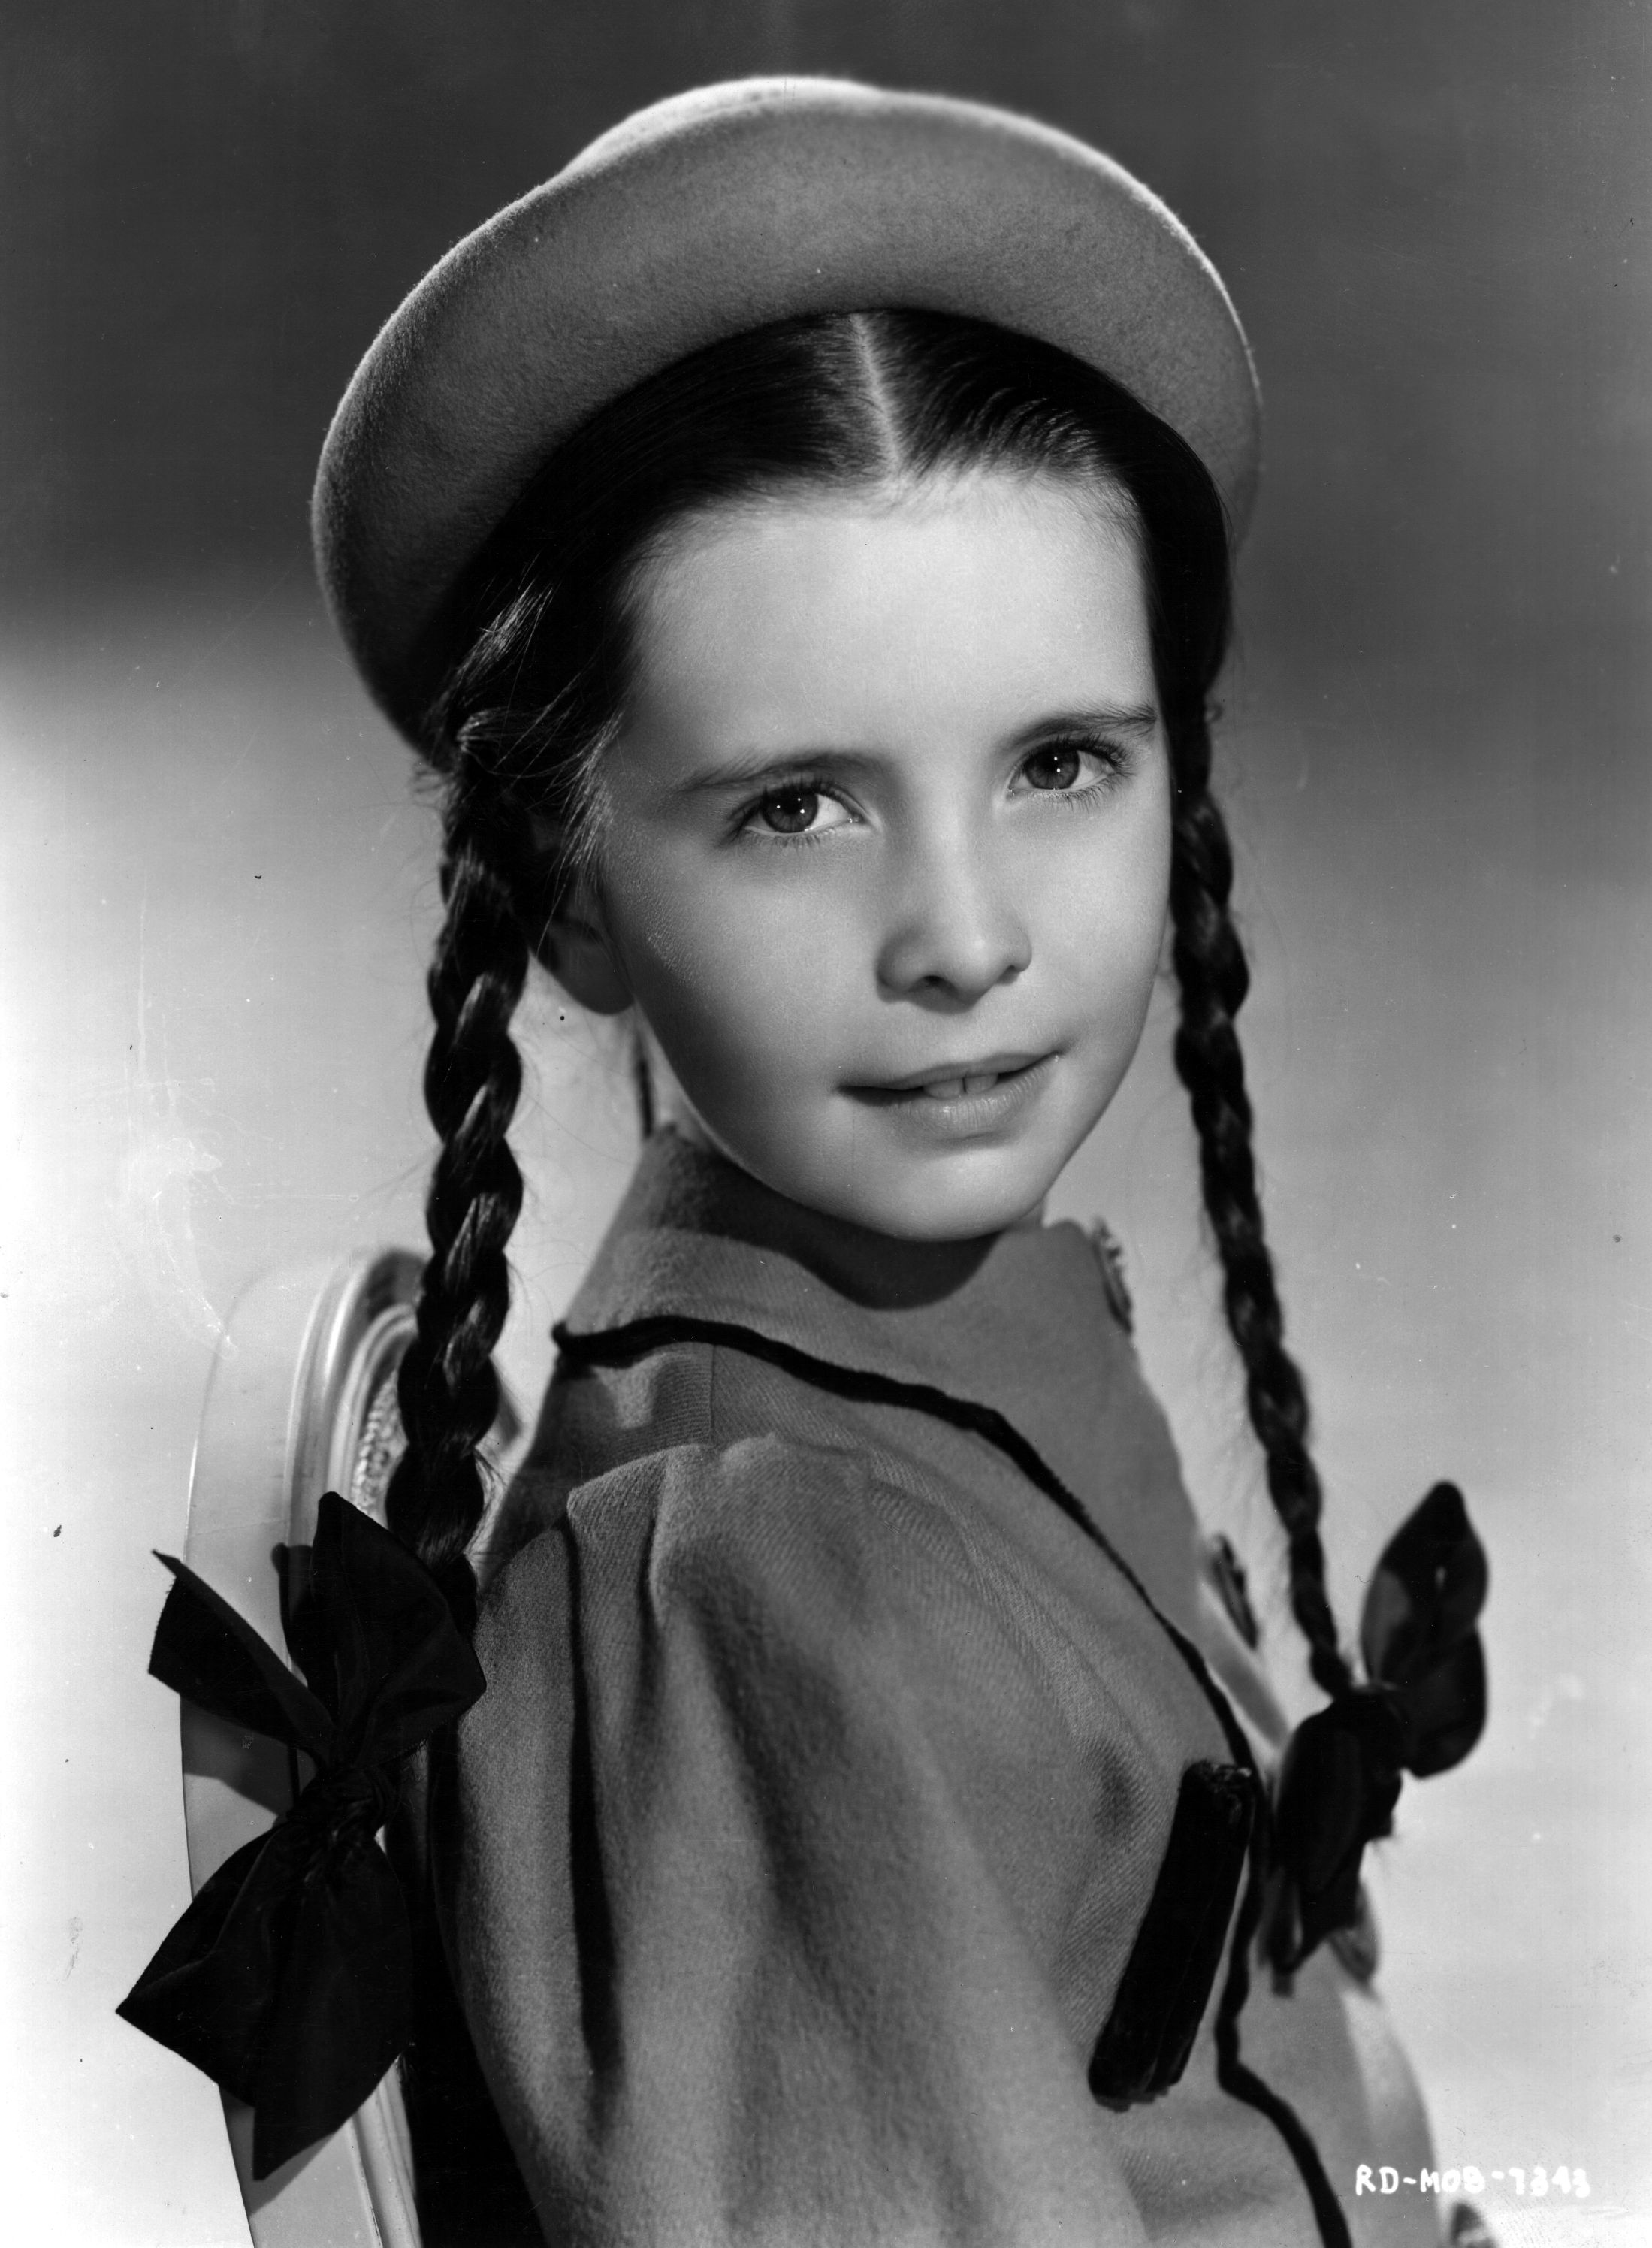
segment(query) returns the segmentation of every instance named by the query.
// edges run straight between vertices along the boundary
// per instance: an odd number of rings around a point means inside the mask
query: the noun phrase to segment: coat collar
[[[1142,1388],[1093,1243],[1072,1223],[1020,1229],[964,1244],[902,1243],[847,1228],[784,1198],[730,1163],[665,1129],[647,1142],[635,1177],[566,1319],[569,1333],[584,1335],[666,1314],[737,1324],[838,1367],[932,1386],[1002,1412],[1087,1504],[1102,1500],[1097,1470],[1119,1448],[1121,1405],[1137,1401],[1162,1434],[1162,1423]],[[1183,1520],[1191,1520],[1177,1483],[1175,1492]]]
[[[591,1334],[664,1314],[742,1326],[834,1366],[932,1387],[996,1410],[1028,1440],[1146,1584],[1159,1608],[1196,1640],[1265,1743],[1283,1738],[1285,1720],[1213,1589],[1208,1549],[1186,1493],[1169,1427],[1140,1372],[1099,1244],[1071,1222],[1018,1230],[965,1244],[913,1244],[855,1233],[772,1192],[744,1171],[664,1129],[646,1142],[637,1171],[565,1321],[571,1334]]]

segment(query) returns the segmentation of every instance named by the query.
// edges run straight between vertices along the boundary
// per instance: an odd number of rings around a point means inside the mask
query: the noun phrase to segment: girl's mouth
[[[921,1097],[943,1102],[988,1093],[1002,1081],[1018,1078],[1050,1058],[1025,1052],[996,1053],[973,1060],[943,1063],[892,1081],[848,1087],[858,1097],[890,1100],[906,1100]]]
[[[1056,1057],[1049,1052],[1037,1057],[1023,1053],[989,1056],[965,1063],[944,1065],[893,1083],[848,1086],[846,1090],[855,1100],[895,1116],[911,1127],[945,1138],[965,1138],[993,1133],[1010,1124],[1043,1091]]]
[[[979,1072],[927,1082],[912,1091],[931,1100],[948,1100],[984,1093],[1004,1080],[1022,1073],[1018,1069]]]

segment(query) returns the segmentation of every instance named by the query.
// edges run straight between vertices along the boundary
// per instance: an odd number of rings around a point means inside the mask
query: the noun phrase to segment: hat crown
[[[442,659],[437,624],[454,583],[560,442],[604,404],[678,359],[725,337],[800,314],[903,306],[989,320],[1058,346],[1114,378],[1187,440],[1213,476],[1237,537],[1253,499],[1260,444],[1257,383],[1242,328],[1214,268],[1167,206],[1114,160],[1058,129],[1002,109],[932,94],[888,92],[842,79],[754,78],[680,92],[622,120],[452,249],[392,315],[354,375],[324,445],[312,511],[319,567],[330,607],[369,687],[392,718],[415,740]]]

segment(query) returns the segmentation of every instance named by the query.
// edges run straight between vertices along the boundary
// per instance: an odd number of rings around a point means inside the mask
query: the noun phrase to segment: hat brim
[[[321,582],[339,628],[376,700],[412,739],[445,662],[434,628],[455,582],[558,443],[602,405],[687,353],[723,338],[796,314],[901,306],[977,317],[1055,344],[1113,376],[1186,439],[1213,476],[1237,540],[1253,501],[1259,458],[1259,407],[1254,371],[1238,319],[1212,265],[1165,204],[1114,161],[1061,132],[985,106],[825,79],[739,80],[679,95],[635,114],[459,243],[413,291],[369,348],[337,412],[321,456],[312,517]]]

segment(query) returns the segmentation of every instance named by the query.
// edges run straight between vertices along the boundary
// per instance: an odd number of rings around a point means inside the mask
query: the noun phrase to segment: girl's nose
[[[878,958],[878,980],[884,991],[899,997],[931,993],[936,999],[968,1004],[999,983],[1012,980],[1028,966],[1032,953],[1028,927],[1016,901],[979,864],[971,864],[965,854],[937,853],[914,869],[889,921]]]

